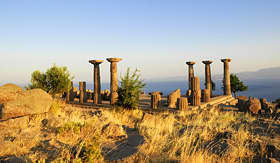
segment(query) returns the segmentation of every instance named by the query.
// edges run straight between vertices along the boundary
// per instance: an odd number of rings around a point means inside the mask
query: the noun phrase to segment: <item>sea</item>
[[[248,85],[248,89],[247,91],[239,92],[236,94],[239,96],[243,96],[261,98],[265,98],[269,101],[275,101],[276,99],[280,99],[280,82],[277,80],[246,80],[248,81],[244,81],[244,84]],[[146,85],[144,89],[142,90],[147,94],[151,92],[158,91],[159,91],[163,93],[163,95],[167,95],[173,91],[177,89],[181,89],[181,94],[185,94],[188,88],[188,82],[187,80],[185,81],[145,81]],[[223,94],[222,85],[222,81],[214,81],[216,85],[216,91],[215,89],[212,94],[219,95]],[[110,89],[110,83],[102,83],[102,89]],[[92,84],[88,84],[90,82],[87,82],[87,90],[88,89],[92,89]],[[201,83],[201,89],[204,89],[204,83]],[[78,87],[78,83],[73,86]]]

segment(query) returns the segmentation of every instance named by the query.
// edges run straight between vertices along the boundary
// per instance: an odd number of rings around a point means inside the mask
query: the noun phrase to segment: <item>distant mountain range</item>
[[[261,69],[257,71],[247,72],[241,72],[235,74],[242,80],[280,80],[280,67],[275,67],[271,68]],[[164,81],[168,82],[169,81],[184,81],[188,80],[187,73],[186,76],[178,76],[161,78],[147,79],[145,81],[152,82],[156,81],[154,82]],[[212,80],[222,80],[223,78],[223,74],[220,74],[216,75],[212,75]],[[198,76],[202,79],[200,80],[204,80],[205,77],[203,76]]]

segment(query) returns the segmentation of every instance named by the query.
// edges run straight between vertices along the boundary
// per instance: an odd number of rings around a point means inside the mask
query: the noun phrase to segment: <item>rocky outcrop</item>
[[[249,111],[250,111],[255,114],[259,114],[258,113],[261,109],[261,103],[259,99],[255,98],[250,98],[248,102],[246,103],[248,103],[248,107]]]
[[[3,103],[2,111],[2,115],[8,114],[9,115],[22,116],[26,115],[39,114],[48,112],[53,102],[52,98],[49,94],[44,91],[40,89],[33,89],[31,90],[23,91],[14,99],[7,102]]]
[[[14,100],[20,95],[21,95],[24,90],[20,87],[14,84],[6,84],[0,87],[0,104],[13,100]]]
[[[260,100],[256,98],[249,98],[249,99],[245,96],[240,96],[236,99],[238,99],[238,102],[236,106],[238,107],[240,111],[246,112],[250,112],[256,114],[258,114],[262,108],[262,106]]]

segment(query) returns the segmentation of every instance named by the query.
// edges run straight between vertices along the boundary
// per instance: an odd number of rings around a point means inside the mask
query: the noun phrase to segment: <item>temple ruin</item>
[[[205,82],[204,84],[205,88],[201,90],[200,78],[195,75],[194,64],[195,66],[196,62],[192,61],[185,62],[188,66],[188,88],[185,95],[181,95],[181,90],[177,89],[172,92],[167,96],[163,96],[160,92],[156,91],[151,93],[149,99],[150,103],[148,107],[152,109],[165,108],[172,109],[185,110],[197,107],[202,108],[211,105],[215,105],[223,103],[229,103],[234,101],[235,99],[232,97],[230,83],[230,77],[229,64],[231,61],[231,59],[221,59],[221,62],[223,62],[224,72],[223,79],[224,91],[224,95],[216,96],[218,95],[213,95],[213,82],[211,76],[211,65],[214,61],[208,60],[201,61],[205,66]],[[102,91],[101,86],[100,64],[102,64],[105,60],[89,60],[89,63],[93,65],[93,90],[86,90],[86,82],[79,82],[79,90],[73,87],[73,81],[70,86],[72,88],[66,92],[66,101],[72,103],[75,99],[79,99],[79,104],[91,103],[95,105],[99,105],[104,104],[103,101],[109,101],[111,106],[117,103],[118,97],[118,84],[117,63],[121,61],[121,58],[109,58],[105,59],[110,63],[110,91],[108,90]]]

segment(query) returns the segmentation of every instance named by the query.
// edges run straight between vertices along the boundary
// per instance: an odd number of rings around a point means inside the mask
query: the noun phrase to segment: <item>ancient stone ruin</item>
[[[230,75],[229,66],[229,62],[231,62],[231,59],[223,59],[221,60],[224,64],[224,80],[223,78],[224,86],[224,95],[232,95],[230,83]]]
[[[153,92],[151,95],[151,105],[152,109],[157,109],[159,107],[161,99],[161,95],[160,92]]]
[[[100,73],[100,69],[99,65],[104,62],[102,61],[104,60],[90,60],[89,62],[94,65],[94,90],[93,103],[96,104],[101,104],[101,86]]]
[[[199,106],[201,103],[201,96],[200,83],[200,79],[197,77],[192,77],[191,80],[191,87],[192,85],[191,92],[192,92],[191,95],[191,104],[194,106]]]
[[[180,97],[182,98],[179,98],[178,105],[178,109],[180,110],[184,110],[188,109],[188,98],[184,97]]]
[[[178,89],[172,92],[172,93],[168,95],[168,108],[176,108],[178,100],[181,96],[181,92],[180,89]]]
[[[193,61],[189,61],[185,63],[188,65],[188,75],[189,87],[185,95],[181,96],[181,92],[180,89],[175,90],[167,96],[167,106],[162,99],[160,92],[155,92],[151,93],[150,100],[151,101],[150,106],[152,109],[156,109],[163,105],[169,107],[167,108],[184,110],[190,107],[200,106],[206,103],[211,103],[213,97],[212,90],[213,90],[211,74],[211,64],[214,62],[210,60],[205,60],[201,62],[205,65],[205,87],[202,91],[200,85],[200,81],[199,77],[196,77],[195,74],[194,65],[197,64]],[[105,60],[88,60],[93,66],[93,79],[94,91],[86,90],[86,82],[79,82],[79,90],[73,87],[73,81],[71,84],[71,89],[67,92],[66,97],[66,102],[72,102],[75,98],[79,98],[79,103],[82,104],[86,103],[92,100],[93,104],[102,104],[102,100],[109,100],[111,105],[113,105],[117,102],[118,96],[117,90],[118,86],[117,63],[123,59],[120,58],[109,58],[105,59],[110,63],[110,90],[101,91],[101,83],[100,66]],[[231,59],[220,59],[224,64],[224,76],[223,80],[224,84],[224,96],[231,96],[230,79],[229,62],[231,62]],[[261,105],[266,105],[265,101]]]
[[[117,101],[118,95],[117,91],[118,87],[118,83],[117,68],[117,63],[123,59],[120,58],[107,58],[107,61],[111,63],[110,67],[111,77],[110,83],[111,95],[110,104],[112,105],[116,103]]]

